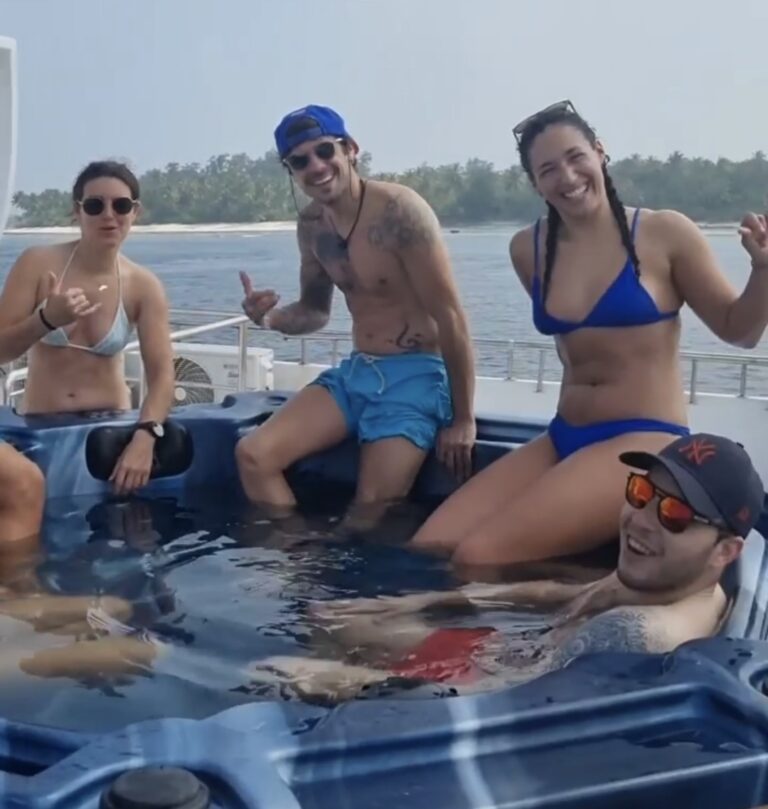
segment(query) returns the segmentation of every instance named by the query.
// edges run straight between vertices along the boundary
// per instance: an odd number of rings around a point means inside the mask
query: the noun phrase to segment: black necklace
[[[353,224],[346,237],[342,237],[338,232],[332,219],[331,222],[336,232],[337,244],[340,249],[345,251],[348,249],[348,245],[358,223],[361,213],[365,194],[366,186],[365,180],[360,179],[360,186],[361,190],[356,215]]]

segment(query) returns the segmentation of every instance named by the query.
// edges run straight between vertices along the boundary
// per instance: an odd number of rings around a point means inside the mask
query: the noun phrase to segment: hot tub
[[[442,692],[379,693],[333,706],[262,697],[228,705],[194,701],[198,715],[176,713],[171,689],[164,717],[136,717],[129,698],[101,729],[98,710],[84,722],[67,721],[86,705],[102,705],[125,694],[101,695],[89,704],[81,689],[51,692],[49,707],[26,722],[21,709],[0,724],[2,806],[63,808],[125,805],[131,789],[163,797],[158,778],[173,784],[179,806],[256,807],[263,809],[417,808],[476,809],[483,807],[710,807],[740,809],[768,801],[764,772],[768,759],[768,703],[764,695],[767,666],[764,524],[750,538],[738,566],[735,603],[721,637],[689,643],[669,655],[606,653],[577,659],[566,668],[512,688],[467,697]],[[48,482],[46,524],[68,525],[109,496],[108,471],[115,450],[136,414],[20,418],[7,408],[0,413],[0,435],[43,467]],[[251,393],[228,397],[221,405],[194,405],[174,411],[171,446],[145,494],[152,501],[174,500],[180,508],[191,507],[202,496],[237,497],[238,487],[233,451],[237,438],[269,417],[288,397],[280,393]],[[358,453],[351,443],[305,460],[290,471],[290,481],[300,490],[347,491],[354,480]],[[478,419],[478,468],[542,432],[544,422]],[[428,460],[414,488],[414,500],[436,501],[454,486],[432,458]],[[58,546],[78,533],[58,532]],[[402,576],[412,575],[398,556]],[[45,582],[58,582],[49,569]]]

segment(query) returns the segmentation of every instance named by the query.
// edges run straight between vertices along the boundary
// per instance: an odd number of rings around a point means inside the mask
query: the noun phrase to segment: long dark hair
[[[572,110],[564,109],[557,109],[545,112],[531,119],[521,134],[518,145],[521,164],[531,182],[535,183],[530,157],[531,148],[535,140],[544,130],[553,125],[568,125],[582,133],[593,148],[597,147],[597,137],[595,132],[585,119]],[[620,232],[622,243],[631,259],[636,272],[639,276],[639,262],[633,242],[625,209],[604,162],[602,169],[605,189],[610,208]],[[544,272],[542,282],[542,300],[546,299],[556,254],[558,236],[562,220],[557,209],[547,201],[548,217],[548,226],[546,239]]]

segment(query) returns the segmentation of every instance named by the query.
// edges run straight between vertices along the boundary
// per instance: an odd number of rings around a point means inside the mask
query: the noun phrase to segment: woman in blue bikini
[[[31,247],[24,251],[12,267],[0,297],[0,363],[28,354],[28,374],[21,410],[26,414],[129,409],[131,400],[124,373],[123,350],[137,332],[148,388],[133,436],[116,463],[111,479],[118,494],[130,492],[148,483],[155,442],[163,433],[162,425],[172,404],[174,378],[166,296],[162,284],[153,273],[122,256],[120,250],[139,212],[139,183],[131,171],[120,162],[93,162],[79,174],[73,188],[74,211],[82,236],[75,242]]]
[[[547,218],[515,234],[510,243],[511,263],[532,299],[534,324],[541,333],[554,336],[564,369],[557,412],[546,433],[480,472],[433,513],[413,539],[415,548],[452,552],[454,561],[473,566],[523,562],[589,551],[613,538],[623,495],[624,480],[617,457],[625,448],[639,446],[653,453],[689,430],[678,356],[681,305],[686,302],[719,339],[738,347],[755,347],[768,323],[768,233],[765,216],[747,215],[740,229],[742,243],[752,261],[752,273],[740,296],[721,272],[707,240],[693,222],[676,211],[627,210],[620,201],[606,168],[608,159],[593,130],[567,101],[532,115],[514,129],[523,168],[548,207]]]

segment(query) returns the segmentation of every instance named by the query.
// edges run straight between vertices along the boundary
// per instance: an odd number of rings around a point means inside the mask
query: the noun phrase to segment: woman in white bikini
[[[90,163],[79,175],[73,187],[74,214],[82,231],[79,241],[29,248],[22,253],[10,271],[0,298],[0,362],[7,362],[28,353],[28,375],[21,411],[27,414],[130,409],[130,396],[124,373],[123,352],[136,328],[147,382],[147,390],[133,436],[116,463],[110,478],[117,493],[125,494],[146,484],[151,472],[154,445],[172,404],[174,378],[167,303],[163,286],[154,274],[119,253],[140,209],[138,180],[124,164],[107,161]]]

